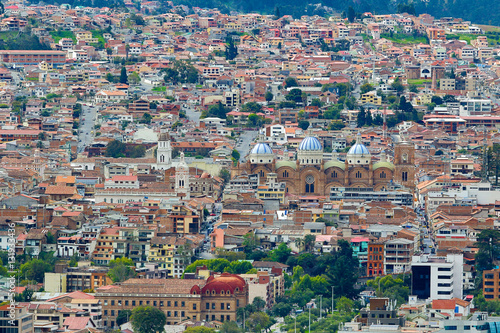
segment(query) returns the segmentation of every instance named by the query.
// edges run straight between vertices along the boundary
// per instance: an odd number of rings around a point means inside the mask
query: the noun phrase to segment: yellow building
[[[159,267],[167,270],[167,278],[181,278],[184,271],[184,262],[190,259],[192,252],[186,240],[173,236],[169,236],[167,237],[153,237],[151,241],[149,253],[148,257],[148,261],[158,263]],[[189,265],[189,262],[185,263]]]
[[[93,38],[92,33],[88,31],[79,31],[81,32],[76,32],[76,39],[79,41],[84,41],[90,43],[98,43],[98,39],[97,38]]]
[[[382,97],[380,96],[378,96],[376,91],[371,91],[361,95],[361,103],[365,104],[368,103],[376,105],[381,105],[382,103]]]

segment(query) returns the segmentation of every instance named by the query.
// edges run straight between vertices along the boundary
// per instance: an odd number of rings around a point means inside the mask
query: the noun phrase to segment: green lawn
[[[51,31],[50,34],[54,39],[54,42],[57,43],[63,38],[68,38],[72,39],[75,44],[76,42],[76,38],[72,31],[59,30],[57,31]]]
[[[493,46],[500,45],[500,35],[495,35],[499,33],[500,32],[495,31],[491,31],[491,32],[484,34],[480,35],[468,34],[447,34],[446,37],[449,40],[454,39],[463,40],[467,42],[470,46],[472,40],[476,40],[478,36],[486,36],[488,41],[489,46]]]
[[[430,79],[411,79],[407,80],[408,82],[408,84],[420,85],[424,85],[423,84],[428,82],[432,82],[432,80]]]
[[[392,34],[381,34],[380,37],[391,41],[397,44],[415,44],[422,43],[426,44],[428,43],[426,38],[424,37],[415,37],[411,35],[407,35],[402,33],[396,33]]]
[[[166,87],[165,86],[161,86],[159,87],[155,87],[151,90],[153,91],[158,92],[164,92],[166,91]]]

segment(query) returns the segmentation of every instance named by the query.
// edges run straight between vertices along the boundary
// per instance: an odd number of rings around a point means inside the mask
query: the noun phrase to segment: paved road
[[[244,131],[240,136],[238,140],[238,142],[236,146],[236,150],[240,153],[240,162],[244,162],[246,156],[249,152],[250,148],[250,144],[254,141],[258,134],[258,131]]]
[[[186,115],[189,120],[196,123],[199,123],[200,115],[201,117],[201,112],[197,111],[195,111],[194,106],[189,104],[186,104],[187,107],[183,108],[185,107],[181,108],[186,111]]]
[[[80,126],[78,135],[79,139],[77,152],[80,153],[84,151],[86,147],[92,143],[94,135],[95,135],[94,126],[97,114],[97,107],[92,106],[88,106],[82,105],[82,113],[80,116]],[[94,131],[94,133],[91,132]]]

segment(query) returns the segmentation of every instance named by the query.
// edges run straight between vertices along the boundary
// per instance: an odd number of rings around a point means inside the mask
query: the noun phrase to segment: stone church
[[[283,160],[277,160],[271,148],[265,143],[259,143],[254,146],[249,155],[246,162],[238,165],[232,169],[232,176],[247,174],[258,174],[260,178],[260,183],[264,185],[268,173],[277,173],[278,182],[284,182],[286,186],[286,193],[297,195],[315,195],[324,196],[329,195],[331,188],[368,188],[378,191],[386,190],[394,183],[402,185],[413,190],[415,185],[414,181],[415,167],[414,155],[415,149],[413,144],[405,141],[394,145],[394,162],[389,162],[383,152],[378,162],[372,162],[372,156],[366,146],[361,141],[359,133],[356,142],[347,153],[345,161],[338,160],[335,155],[331,161],[325,161],[323,157],[323,148],[319,140],[312,136],[305,137],[300,144],[297,151],[295,160],[289,160],[287,151]]]

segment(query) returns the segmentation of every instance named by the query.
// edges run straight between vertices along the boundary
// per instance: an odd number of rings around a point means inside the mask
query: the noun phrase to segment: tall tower
[[[161,170],[165,170],[170,168],[172,160],[172,153],[171,142],[170,137],[168,133],[161,133],[159,136],[157,150],[157,169]]]
[[[395,182],[412,189],[415,187],[415,147],[413,143],[407,141],[403,141],[396,144],[394,150],[394,163],[395,167],[394,180]]]
[[[189,168],[185,161],[183,151],[180,154],[180,159],[179,163],[175,168],[175,191],[177,195],[182,197],[185,199],[189,199],[190,197],[189,169]]]

